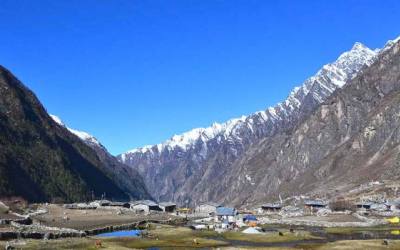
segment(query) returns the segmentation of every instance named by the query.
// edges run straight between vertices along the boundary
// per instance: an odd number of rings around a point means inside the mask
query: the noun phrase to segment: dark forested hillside
[[[91,148],[65,128],[52,120],[35,95],[5,68],[0,67],[0,197],[9,196],[20,196],[30,201],[50,201],[54,199],[69,201],[79,201],[89,199],[93,194],[97,197],[104,193],[110,198],[119,199],[140,198],[148,196],[144,187],[139,188],[136,194],[128,193],[124,190],[114,181],[114,175],[92,148]]]

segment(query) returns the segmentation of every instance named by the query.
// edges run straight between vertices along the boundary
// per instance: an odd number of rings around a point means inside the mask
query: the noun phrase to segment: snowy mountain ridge
[[[86,143],[89,144],[98,145],[96,146],[104,147],[95,137],[86,132],[77,130],[70,128],[67,126],[65,124],[58,116],[51,114],[50,113],[50,117],[58,124],[64,127],[70,131],[70,132],[78,137]]]
[[[132,153],[141,152],[139,153],[154,152],[156,150],[159,152],[165,149],[172,149],[178,147],[185,150],[189,147],[195,143],[200,139],[205,142],[206,142],[210,139],[214,138],[219,135],[227,137],[231,135],[233,129],[239,124],[246,120],[246,116],[242,116],[242,117],[234,119],[229,120],[224,123],[215,123],[211,126],[206,128],[197,128],[184,133],[180,135],[175,135],[168,140],[163,143],[155,145],[149,145],[139,148],[128,151],[127,153]]]
[[[269,143],[272,138],[276,139],[275,143],[289,136],[325,102],[358,76],[363,74],[376,64],[381,63],[379,59],[389,57],[386,52],[392,50],[394,42],[389,41],[382,50],[372,50],[360,43],[355,43],[352,49],[340,55],[334,62],[325,65],[313,76],[307,79],[298,87],[294,88],[285,100],[270,108],[220,124],[216,123],[207,128],[196,129],[180,135],[176,135],[163,143],[132,150],[117,157],[119,161],[128,165],[139,172],[143,177],[148,188],[156,200],[171,200],[181,204],[195,203],[207,201],[223,202],[225,195],[231,191],[233,186],[237,186],[239,190],[245,186],[254,186],[259,182],[258,178],[270,178],[266,176],[257,176],[255,172],[264,170],[278,160],[285,160],[296,159],[300,162],[308,161],[311,155],[300,155],[295,154],[289,159],[281,159],[279,153],[271,159],[263,160],[262,156],[249,163],[245,161],[247,157],[258,153],[263,156],[267,156],[275,150],[290,148],[289,144]],[[282,179],[270,172],[271,178],[266,182],[276,186],[281,185]],[[297,175],[297,170],[288,169],[288,174]],[[244,166],[238,177],[236,167]],[[256,170],[250,171],[246,169],[250,166],[257,166]],[[301,144],[304,148],[310,146]],[[263,189],[260,194],[266,193]]]
[[[308,79],[299,87],[295,87],[286,100],[277,104],[275,107],[271,107],[264,111],[259,111],[247,116],[229,120],[224,123],[215,123],[211,126],[206,128],[197,128],[180,135],[175,135],[165,142],[155,145],[149,145],[131,150],[120,155],[121,159],[124,163],[128,155],[135,154],[144,154],[148,153],[155,154],[159,154],[164,150],[171,150],[178,148],[185,151],[192,147],[199,141],[206,143],[209,139],[218,138],[221,140],[228,139],[239,140],[241,139],[237,132],[241,127],[245,127],[252,132],[255,119],[265,122],[269,120],[273,122],[279,120],[285,119],[302,106],[304,100],[310,92],[317,101],[321,103],[332,93],[338,88],[342,87],[346,81],[354,77],[359,70],[363,67],[371,64],[379,50],[371,50],[364,45],[356,42],[350,51],[344,53],[333,63],[325,65],[313,76]]]

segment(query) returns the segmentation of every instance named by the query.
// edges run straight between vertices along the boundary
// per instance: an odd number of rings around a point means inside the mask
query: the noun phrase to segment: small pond
[[[126,230],[124,231],[117,231],[105,233],[102,233],[95,236],[99,237],[139,237],[142,231],[140,230]]]

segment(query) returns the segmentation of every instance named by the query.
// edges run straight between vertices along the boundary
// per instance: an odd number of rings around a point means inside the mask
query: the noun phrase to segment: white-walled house
[[[219,204],[211,202],[204,202],[206,203],[202,203],[195,207],[195,213],[211,215],[211,214],[215,214],[218,207],[222,207]]]
[[[170,202],[161,202],[160,201],[159,206],[163,211],[168,213],[172,213],[176,212],[176,207],[177,209],[176,203]]]
[[[400,200],[392,200],[394,201],[389,201],[386,203],[387,207],[388,210],[394,212],[400,212]]]
[[[227,224],[232,223],[236,221],[236,217],[238,214],[237,210],[235,208],[223,207],[218,207],[216,210],[215,220],[216,222],[229,223]]]
[[[103,200],[105,199],[101,200],[96,200],[89,203],[89,205],[97,207],[100,207],[109,206],[111,202],[107,200]]]
[[[147,214],[151,212],[149,211],[162,211],[158,204],[150,200],[139,200],[141,201],[136,201],[131,203],[130,205],[130,209],[134,210],[134,211],[143,213]]]

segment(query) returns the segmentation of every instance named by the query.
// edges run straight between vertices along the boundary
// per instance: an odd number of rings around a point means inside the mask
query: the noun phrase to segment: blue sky
[[[114,155],[145,144],[154,144],[196,127],[202,127],[263,109],[285,99],[291,89],[313,74],[324,64],[333,60],[359,40],[371,48],[382,47],[386,41],[400,35],[400,1],[348,1],[293,1],[169,0],[136,1],[132,0],[78,0],[60,1],[2,0],[0,11],[0,63],[11,70],[21,80],[36,93],[49,112],[60,116],[70,127],[94,134]]]

